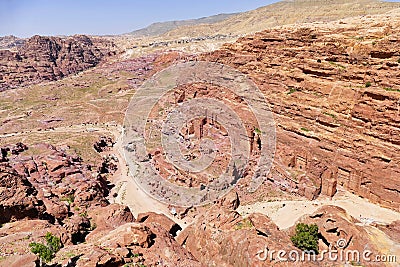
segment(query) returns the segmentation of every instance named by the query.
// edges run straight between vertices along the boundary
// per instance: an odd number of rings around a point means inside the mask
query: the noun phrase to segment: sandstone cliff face
[[[398,210],[400,206],[400,185],[399,181],[400,117],[399,111],[400,95],[400,53],[400,37],[397,30],[400,24],[399,17],[389,15],[380,19],[380,23],[376,23],[373,19],[366,18],[360,22],[344,21],[322,26],[309,25],[303,28],[289,27],[282,29],[272,29],[239,39],[237,43],[225,45],[222,49],[211,54],[204,55],[202,59],[223,63],[232,66],[249,75],[264,93],[274,114],[277,131],[277,151],[274,167],[267,179],[283,190],[313,198],[321,193],[332,196],[336,191],[336,185],[341,186],[376,203]]]
[[[56,80],[61,78],[84,70],[96,66],[101,60],[105,56],[112,52],[113,44],[103,40],[91,38],[83,35],[78,35],[66,38],[52,37],[45,37],[36,35],[26,41],[23,46],[19,47],[18,51],[14,52],[7,50],[0,50],[0,90],[46,81]]]

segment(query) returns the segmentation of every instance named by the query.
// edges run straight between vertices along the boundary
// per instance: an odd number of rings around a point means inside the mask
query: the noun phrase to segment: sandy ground
[[[365,199],[361,198],[346,191],[340,190],[332,199],[324,197],[321,197],[313,201],[305,200],[293,201],[289,201],[259,202],[254,204],[241,206],[237,209],[239,213],[244,216],[255,212],[264,214],[271,218],[280,229],[285,229],[294,225],[295,223],[301,216],[314,213],[318,208],[324,205],[333,205],[338,206],[346,210],[348,214],[359,220],[364,224],[367,225],[373,222],[377,223],[388,224],[396,220],[400,220],[400,213],[384,208],[372,203]]]
[[[162,203],[153,198],[141,189],[129,174],[129,172],[124,155],[122,145],[122,126],[121,128],[112,132],[116,137],[116,142],[113,149],[113,153],[117,156],[119,163],[119,168],[113,176],[111,182],[117,186],[112,190],[111,197],[114,192],[118,194],[116,198],[110,198],[110,202],[122,204],[128,206],[135,217],[135,219],[139,213],[152,212],[164,214],[176,222],[184,229],[189,223],[184,219],[180,219],[172,215],[168,205]]]
[[[374,227],[370,226],[363,227],[367,232],[368,233],[373,244],[374,244],[380,249],[381,255],[396,255],[396,262],[398,263],[400,259],[399,260],[400,252],[400,243],[396,242],[388,237],[385,233],[378,229]],[[387,266],[396,266],[388,262]],[[395,265],[398,266],[400,265]]]

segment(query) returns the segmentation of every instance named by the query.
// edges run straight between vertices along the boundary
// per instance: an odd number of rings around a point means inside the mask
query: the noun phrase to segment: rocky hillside
[[[168,32],[184,26],[192,26],[202,24],[213,24],[224,20],[237,14],[220,14],[217,15],[196,19],[162,22],[154,23],[145,28],[128,33],[128,35],[131,35],[135,37],[154,36],[161,35]]]
[[[271,251],[285,250],[303,253],[291,243],[290,238],[295,232],[294,227],[281,231],[274,222],[263,214],[252,214],[244,219],[236,210],[240,202],[236,193],[232,192],[195,219],[193,223],[181,232],[182,227],[165,215],[151,212],[138,214],[135,218],[128,207],[120,204],[111,204],[104,198],[108,190],[97,171],[81,163],[79,159],[51,146],[44,144],[29,148],[22,144],[1,147],[0,170],[0,209],[5,216],[1,218],[0,237],[0,266],[39,266],[39,258],[30,251],[30,243],[35,242],[44,243],[45,236],[50,233],[61,240],[60,250],[50,259],[49,266],[175,266],[179,267],[216,266],[264,266],[267,262],[276,266],[292,266],[292,262],[282,261],[272,256],[265,258],[259,253],[267,248]],[[357,220],[338,207],[323,206],[313,214],[304,216],[298,221],[318,225],[320,230],[319,251],[335,245],[338,238],[348,241],[347,245],[338,249],[344,252],[357,250],[362,251],[366,245],[373,255],[379,255],[381,251],[378,243],[368,231],[361,226]],[[325,258],[318,263],[313,261],[298,262],[296,266],[333,266],[329,259]],[[30,149],[40,150],[41,156],[26,156]],[[366,262],[372,266],[386,266],[383,264]],[[386,237],[381,237],[381,241],[391,241]]]
[[[39,258],[30,249],[31,242],[44,243],[48,232],[62,241],[60,249],[49,262],[48,266],[172,266],[176,267],[229,266],[393,266],[397,263],[367,261],[363,259],[333,260],[325,253],[322,261],[287,261],[278,256],[278,250],[291,251],[291,256],[303,254],[291,241],[297,223],[317,224],[318,228],[317,245],[320,252],[331,248],[352,257],[354,251],[370,251],[372,260],[377,256],[399,255],[400,222],[398,218],[400,202],[399,166],[400,162],[400,10],[394,10],[384,15],[372,15],[330,22],[310,23],[272,28],[244,37],[211,53],[196,55],[174,52],[146,54],[134,59],[112,60],[100,64],[114,47],[110,42],[84,36],[75,36],[66,38],[34,36],[15,52],[0,50],[0,88],[5,89],[51,80],[56,81],[1,92],[0,105],[0,267],[39,266]],[[214,203],[201,207],[186,208],[156,205],[151,197],[143,193],[129,174],[120,138],[128,105],[137,88],[155,73],[176,62],[202,60],[230,65],[249,76],[264,94],[273,112],[277,131],[277,149],[273,168],[266,180],[256,192],[248,192],[242,179],[235,189]],[[238,101],[237,110],[244,115],[243,101],[225,87],[192,85],[174,88],[171,94],[177,103],[197,97],[220,97],[230,102]],[[363,197],[367,205],[361,205],[346,197],[340,198],[346,190]],[[316,1],[296,1],[276,4],[313,6]],[[333,197],[332,205],[343,205],[347,210],[335,206],[322,206]],[[381,5],[386,3],[363,1],[363,6]],[[167,115],[166,111],[155,106],[154,113]],[[81,74],[59,79],[94,66]],[[372,204],[368,200],[391,209],[385,209]],[[325,6],[335,5],[329,0]],[[252,116],[243,116],[251,122]],[[258,150],[263,145],[257,141]],[[320,4],[319,11],[326,9]],[[265,255],[266,249],[273,254]]]
[[[378,14],[382,14],[386,12],[400,7],[400,3],[396,2],[385,2],[377,0],[352,0],[348,1],[342,0],[313,0],[288,0],[276,3],[251,11],[238,14],[220,22],[212,24],[182,27],[164,34],[163,38],[189,36],[193,37],[220,34],[227,34],[242,35],[257,32],[267,28],[289,24],[322,21],[331,21],[348,17]]]
[[[326,258],[320,262],[302,261],[293,262],[285,255],[286,260],[282,260],[271,254],[266,257],[265,253],[282,250],[289,251],[297,251],[289,238],[295,231],[295,227],[282,231],[266,216],[256,213],[250,215],[243,219],[233,208],[214,206],[183,231],[178,238],[178,242],[182,244],[201,262],[208,266],[334,266],[342,266],[339,261],[332,263]],[[357,250],[362,251],[365,246],[376,252],[375,244],[369,239],[366,230],[354,224],[358,221],[348,215],[343,209],[332,206],[323,206],[313,214],[307,215],[298,221],[319,226],[321,239],[319,245],[321,251],[331,246],[337,247],[336,241],[340,238],[351,241],[344,250]],[[361,261],[368,266],[384,266],[384,264]]]
[[[30,147],[19,143],[15,145],[8,145],[0,148],[0,215],[0,266],[39,266],[37,257],[30,252],[30,242],[43,242],[45,234],[49,232],[60,239],[62,248],[54,261],[59,266],[123,266],[126,262],[138,267],[145,261],[148,266],[154,266],[160,262],[172,266],[202,266],[196,259],[173,239],[180,227],[165,216],[150,213],[139,216],[136,221],[128,207],[117,204],[110,204],[106,198],[109,188],[102,174],[112,172],[112,166],[105,162],[97,168],[82,163],[80,158],[66,153],[62,150],[46,144],[41,144]],[[95,149],[105,145],[102,139],[95,145]]]
[[[283,249],[302,252],[291,244],[290,237],[295,229],[281,230],[265,215],[253,214],[246,218],[241,217],[235,210],[240,203],[236,193],[232,192],[214,206],[206,213],[201,215],[177,237],[177,232],[183,229],[167,216],[151,212],[139,214],[135,219],[128,207],[118,204],[110,204],[106,199],[109,189],[103,178],[104,166],[96,169],[82,163],[80,159],[50,145],[42,144],[30,147],[19,143],[1,147],[0,168],[0,210],[3,215],[0,219],[0,266],[38,266],[38,257],[30,252],[29,245],[33,242],[44,242],[44,237],[48,232],[61,240],[61,247],[49,264],[53,266],[154,266],[162,264],[166,266],[262,266],[263,261],[257,259],[257,253],[266,246],[276,250]],[[321,228],[321,240],[320,249],[325,249],[336,241],[338,237],[353,240],[346,249],[362,249],[366,243],[375,256],[379,251],[365,229],[355,224],[357,220],[348,216],[344,210],[334,207],[323,207],[313,215],[305,216],[300,220],[309,223],[315,223]],[[95,144],[95,148],[106,146],[103,139]],[[288,266],[285,262],[273,261],[278,266]],[[321,266],[307,262],[303,266]],[[325,260],[323,266],[328,266],[329,262]],[[39,155],[29,155],[30,151]],[[247,242],[236,242],[240,239]]]
[[[297,24],[313,22],[327,22],[354,16],[365,16],[377,14],[383,14],[389,11],[400,8],[400,2],[387,2],[376,0],[352,0],[348,1],[340,0],[335,0],[331,1],[323,0],[310,1],[304,0],[287,0],[268,5],[255,10],[236,14],[218,22],[197,24],[195,25],[181,25],[162,34],[156,35],[159,31],[150,30],[154,35],[141,33],[141,37],[137,36],[125,35],[117,36],[111,39],[120,47],[124,49],[127,58],[139,56],[145,53],[150,53],[156,50],[175,50],[184,51],[190,53],[195,53],[212,51],[219,48],[222,44],[230,42],[235,42],[239,37],[264,30],[269,28],[292,24]],[[168,29],[164,24],[156,25],[164,29]],[[174,27],[179,25],[179,23],[173,23]]]
[[[223,63],[232,66],[249,75],[264,93],[274,113],[277,130],[277,152],[274,168],[268,179],[283,190],[304,195],[312,199],[321,193],[331,196],[335,194],[337,185],[345,188],[376,203],[399,211],[400,204],[400,184],[398,183],[400,158],[398,152],[400,148],[400,118],[399,114],[400,92],[400,36],[398,30],[400,23],[400,13],[394,12],[384,16],[344,20],[329,24],[305,24],[300,27],[292,26],[267,30],[238,40],[235,44],[225,45],[221,50],[205,55],[202,59]]]
[[[66,38],[52,37],[35,36],[25,41],[25,43],[14,52],[9,50],[0,50],[0,90],[17,87],[44,81],[50,81],[59,79],[95,66],[106,56],[110,54],[113,49],[113,44],[105,40],[90,38],[83,35],[78,35]]]
[[[70,155],[49,145],[39,144],[29,148],[21,143],[14,145],[1,147],[0,170],[1,194],[0,210],[2,215],[0,223],[24,219],[46,219],[52,222],[57,222],[73,229],[71,233],[77,237],[85,227],[79,228],[85,223],[80,214],[85,214],[88,207],[95,206],[103,206],[108,202],[105,198],[108,193],[107,185],[100,172],[82,163],[79,157]],[[38,152],[35,156],[29,156],[29,149]]]
[[[21,38],[19,38],[11,35],[9,36],[0,37],[0,49],[8,49],[6,50],[16,49],[24,44],[25,40]]]

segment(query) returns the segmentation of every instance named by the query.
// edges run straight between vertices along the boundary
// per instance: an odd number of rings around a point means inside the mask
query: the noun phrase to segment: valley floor
[[[333,205],[345,209],[348,214],[361,221],[361,224],[368,225],[372,223],[381,224],[388,224],[400,218],[400,213],[389,209],[384,208],[372,203],[367,200],[343,190],[340,190],[332,199],[325,197],[320,197],[313,201],[308,200],[290,201],[280,200],[282,201],[266,202],[258,202],[250,205],[240,206],[237,211],[242,215],[245,216],[252,213],[259,213],[264,214],[271,218],[280,229],[286,229],[292,227],[298,219],[304,215],[313,213],[322,206],[327,205]]]

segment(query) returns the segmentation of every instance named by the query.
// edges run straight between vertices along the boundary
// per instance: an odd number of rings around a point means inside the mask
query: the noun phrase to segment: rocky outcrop
[[[360,225],[356,225],[357,220],[346,213],[344,209],[334,206],[323,206],[311,215],[306,215],[299,219],[298,223],[315,224],[318,226],[320,238],[319,246],[319,250],[339,249],[343,249],[363,251],[367,249],[377,254],[377,250],[370,240],[367,231]],[[295,231],[295,227],[292,227],[289,232],[292,236]]]
[[[127,223],[130,223],[136,221],[128,207],[117,204],[113,204],[103,207],[99,207],[88,212],[88,216],[90,219],[90,223],[93,231],[88,234],[85,239],[88,241],[97,239],[101,236],[118,227]]]
[[[105,40],[92,38],[82,35],[77,35],[65,38],[55,37],[45,37],[36,35],[27,40],[16,52],[8,50],[0,50],[0,91],[5,89],[18,87],[43,81],[50,81],[59,79],[69,75],[74,74],[95,66],[102,60],[102,58],[113,53],[113,44]]]
[[[223,207],[231,210],[235,210],[238,208],[240,204],[240,200],[238,194],[235,190],[231,190],[230,192],[220,199],[218,200],[218,204]]]
[[[109,204],[107,200],[108,186],[98,171],[82,162],[79,157],[70,155],[50,145],[40,144],[28,147],[20,143],[16,145],[9,145],[1,147],[0,170],[0,236],[0,256],[2,257],[0,265],[4,262],[12,266],[28,265],[36,266],[38,258],[30,253],[29,244],[33,242],[44,242],[44,236],[49,232],[60,238],[63,248],[57,254],[53,264],[80,266],[122,266],[126,264],[152,266],[162,264],[166,266],[202,266],[188,251],[177,243],[174,238],[181,227],[176,223],[164,215],[154,213],[140,214],[137,222],[128,207],[118,204]]]
[[[108,194],[108,187],[100,174],[91,170],[90,166],[83,164],[79,157],[66,154],[65,152],[47,144],[40,144],[28,148],[21,143],[14,146],[6,146],[1,149],[7,152],[0,164],[1,201],[0,208],[4,214],[0,219],[1,223],[23,219],[44,219],[53,223],[57,222],[63,226],[73,238],[74,243],[80,240],[90,227],[88,216],[88,211],[96,207],[108,205],[106,198]],[[30,149],[36,150],[37,154],[28,157]]]
[[[22,266],[31,267],[36,267],[38,263],[38,261],[37,256],[34,255],[30,253],[31,254],[20,255],[8,257],[4,260],[3,259],[2,263],[4,266],[13,267],[18,267]]]
[[[55,225],[47,221],[43,220],[24,220],[5,224],[0,229],[0,242],[1,256],[13,256],[28,254],[30,253],[29,244],[32,242],[42,242],[47,232],[50,232],[54,235],[60,238],[61,243],[65,246],[72,245],[70,235],[66,230],[66,229],[59,225]]]
[[[0,163],[0,170],[1,168],[0,177],[0,224],[11,221],[19,220],[25,218],[32,218],[30,219],[38,218],[42,215],[45,209],[43,202],[37,199],[38,192],[32,185],[27,178],[19,174],[7,163]]]
[[[265,249],[277,251],[282,250],[289,251],[294,250],[300,252],[292,244],[288,235],[284,232],[279,231],[278,227],[265,215],[257,214],[253,214],[249,217],[244,219],[237,212],[223,208],[214,207],[206,213],[202,215],[192,224],[185,229],[178,237],[178,242],[186,247],[196,258],[207,266],[264,266],[267,264],[273,264],[273,266],[291,266],[289,262],[270,261],[268,255],[267,261],[263,260]],[[308,262],[306,266],[314,266],[312,262]]]
[[[348,254],[357,251],[361,253],[367,250],[373,255],[379,255],[380,252],[376,246],[375,240],[369,234],[363,226],[359,225],[357,220],[349,215],[341,208],[334,206],[323,206],[313,214],[304,216],[295,223],[317,224],[319,231],[318,249],[319,253],[314,260],[306,260],[310,256],[306,254],[301,261],[303,252],[294,246],[290,238],[295,232],[295,226],[286,230],[281,230],[265,215],[254,213],[245,218],[241,217],[237,212],[218,206],[214,206],[204,214],[200,216],[180,234],[177,240],[201,262],[208,266],[332,266],[337,266],[351,261],[358,262],[357,255],[352,259]],[[369,261],[360,257],[359,262],[368,266],[386,266],[382,263]],[[332,255],[345,255],[341,258],[328,258],[328,251],[333,251]],[[284,250],[286,254],[277,255],[280,250]],[[296,262],[291,261],[296,258]]]
[[[0,230],[0,246],[2,259],[0,266],[4,262],[10,263],[12,267],[23,263],[27,265],[38,261],[37,257],[29,252],[29,246],[30,242],[44,242],[44,237],[47,231],[60,238],[63,246],[51,263],[63,266],[70,264],[74,266],[122,266],[126,264],[150,266],[158,265],[183,267],[190,266],[203,266],[184,248],[177,243],[167,229],[171,226],[169,220],[165,215],[152,216],[152,218],[144,222],[133,222],[134,218],[127,207],[116,204],[95,209],[89,212],[89,217],[94,230],[85,238],[84,242],[77,244],[71,243],[70,235],[65,227],[42,220],[29,220],[7,223]]]
[[[400,25],[399,16],[389,16],[379,19],[389,24],[379,24],[372,31],[370,25],[375,25],[373,19],[366,18],[356,27],[350,27],[352,21],[343,21],[322,26],[297,27],[293,26],[282,29],[272,29],[239,39],[235,44],[228,44],[214,53],[203,55],[200,59],[222,63],[232,66],[251,77],[264,94],[273,112],[277,131],[277,149],[274,166],[268,177],[271,184],[285,191],[314,199],[320,194],[331,196],[335,194],[337,185],[344,188],[375,203],[398,210],[400,206],[400,184],[398,183],[400,158],[398,154],[400,133],[398,112],[400,100],[399,87],[399,36],[395,28]]]
[[[146,224],[157,223],[162,226],[165,230],[173,236],[176,236],[178,231],[182,230],[182,228],[175,222],[171,219],[162,214],[158,214],[153,212],[146,212],[148,213],[144,213],[138,214],[137,221],[140,222],[145,222]]]

